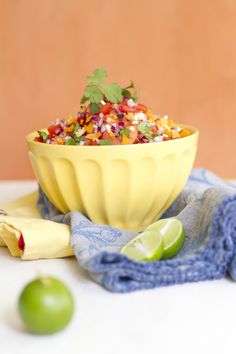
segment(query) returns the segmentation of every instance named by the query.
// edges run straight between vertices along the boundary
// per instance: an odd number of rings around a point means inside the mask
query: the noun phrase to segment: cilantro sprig
[[[145,137],[149,139],[152,139],[156,136],[153,134],[151,134],[152,124],[151,126],[150,122],[144,122],[146,121],[139,123],[138,127],[138,131],[142,133]]]
[[[102,139],[104,140],[100,140],[100,145],[112,145],[112,141],[110,140]]]
[[[85,88],[81,100],[81,104],[84,104],[89,101],[90,103],[90,110],[91,114],[99,113],[100,109],[99,104],[102,100],[106,99],[112,103],[118,103],[122,101],[124,97],[132,98],[135,102],[137,99],[137,93],[133,80],[127,87],[123,88],[115,82],[108,83],[106,84],[104,83],[107,77],[107,73],[106,69],[102,68],[98,68],[94,70],[92,75],[87,77],[88,83]]]
[[[119,132],[119,133],[121,136],[124,135],[128,137],[130,132],[128,128],[123,128],[125,129],[121,129]]]

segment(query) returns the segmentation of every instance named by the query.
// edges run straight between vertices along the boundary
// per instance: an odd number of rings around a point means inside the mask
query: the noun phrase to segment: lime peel
[[[183,247],[185,235],[184,229],[182,224],[178,219],[174,218],[169,218],[167,219],[163,219],[156,222],[150,225],[145,231],[153,231],[161,235],[163,239],[164,247],[163,256],[162,254],[162,259],[168,259],[174,257],[181,249]]]
[[[70,291],[64,283],[54,277],[48,276],[40,276],[27,284],[21,292],[18,302],[18,308],[20,316],[27,330],[33,333],[40,334],[49,334],[57,332],[65,328],[69,323],[73,315],[74,309],[74,303],[72,295]]]
[[[168,259],[174,257],[180,250],[183,247],[185,235],[184,229],[182,223],[178,219],[174,218],[169,218],[167,219],[163,219],[156,222],[147,227],[144,231],[138,235],[124,246],[121,250],[121,253],[125,255],[129,258],[135,261],[152,261],[162,259]]]

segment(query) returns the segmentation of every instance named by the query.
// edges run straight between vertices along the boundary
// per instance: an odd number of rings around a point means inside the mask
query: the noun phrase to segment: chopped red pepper
[[[135,107],[131,107],[125,104],[122,104],[120,107],[121,111],[127,113],[134,113],[136,112]]]
[[[145,112],[147,111],[147,107],[144,105],[140,103],[138,103],[135,107],[136,111],[140,111]]]
[[[102,140],[109,140],[113,141],[114,140],[108,132],[107,131],[103,133],[102,136]]]
[[[42,142],[40,143],[44,142],[42,138],[40,137],[36,137],[35,136],[34,141],[38,142]]]
[[[52,138],[55,134],[56,130],[61,128],[61,125],[59,124],[55,124],[57,125],[52,125],[48,128],[49,136]]]
[[[108,102],[104,105],[100,104],[99,107],[100,105],[100,113],[103,113],[104,115],[109,113],[111,109],[111,107],[112,107],[110,102]]]
[[[22,234],[21,234],[19,239],[18,242],[18,248],[22,251],[24,251],[25,245],[24,239]]]

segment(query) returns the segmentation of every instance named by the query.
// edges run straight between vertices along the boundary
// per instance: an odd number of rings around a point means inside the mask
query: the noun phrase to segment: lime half
[[[185,232],[182,223],[177,219],[173,218],[169,218],[167,219],[163,219],[156,222],[150,225],[145,231],[146,232],[154,232],[163,239],[164,248],[162,256],[162,259],[168,259],[173,257],[179,252],[182,247],[184,243]]]
[[[163,241],[161,235],[155,231],[149,231],[145,231],[137,236],[122,248],[121,253],[132,259],[136,261],[152,261],[157,260],[161,258],[163,253]]]

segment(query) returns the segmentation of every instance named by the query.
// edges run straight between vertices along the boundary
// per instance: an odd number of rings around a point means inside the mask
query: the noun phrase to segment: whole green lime
[[[54,277],[48,276],[43,276],[38,278],[37,278],[26,285],[19,298],[18,307],[20,315],[26,327],[30,332],[40,334],[50,334],[61,330],[67,326],[73,316],[74,308],[74,302],[71,293],[64,283]]]

